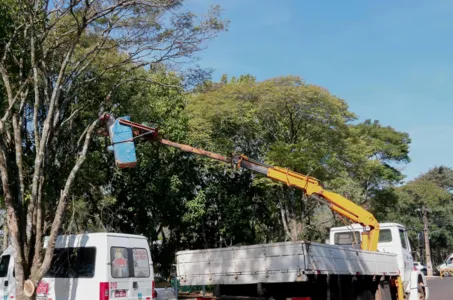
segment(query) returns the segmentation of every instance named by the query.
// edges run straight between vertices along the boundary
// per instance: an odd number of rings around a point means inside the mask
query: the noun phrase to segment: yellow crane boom
[[[109,134],[112,141],[117,166],[121,168],[129,168],[135,166],[136,161],[134,140],[138,138],[149,141],[153,141],[188,152],[218,160],[223,162],[232,164],[233,167],[247,169],[264,175],[273,180],[278,181],[301,190],[308,195],[326,204],[334,211],[340,215],[347,218],[353,222],[361,224],[364,228],[362,233],[361,250],[376,251],[379,237],[379,223],[370,212],[346,198],[336,193],[325,190],[319,180],[287,169],[268,165],[251,159],[243,155],[234,155],[231,157],[226,157],[219,154],[163,139],[159,137],[157,129],[129,121],[128,117],[116,119],[109,115],[105,115],[100,119],[105,122],[109,128]]]
[[[303,190],[309,196],[311,196],[325,203],[334,211],[340,215],[347,218],[353,222],[361,224],[364,228],[362,235],[361,250],[376,251],[379,237],[379,223],[371,213],[355,203],[339,194],[325,190],[320,181],[313,177],[307,176],[284,168],[271,166],[255,161],[251,160],[245,156],[240,155],[233,157],[232,162],[236,166],[252,170],[267,176],[269,178],[283,183],[290,186]]]

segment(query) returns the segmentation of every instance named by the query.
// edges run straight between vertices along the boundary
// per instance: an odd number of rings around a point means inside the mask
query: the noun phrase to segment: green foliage
[[[429,170],[424,174],[419,177],[433,182],[434,182],[440,187],[449,191],[450,193],[453,192],[453,169],[450,168],[445,166],[438,166],[440,167],[436,167]]]
[[[385,127],[376,121],[367,120],[359,124],[350,126],[349,135],[345,142],[345,147],[341,161],[345,162],[345,167],[343,175],[340,179],[334,180],[334,186],[341,188],[339,182],[348,181],[349,191],[344,191],[356,202],[373,211],[377,217],[385,216],[387,212],[396,202],[397,198],[392,187],[402,182],[403,177],[402,173],[397,169],[397,165],[411,162],[408,155],[409,151],[410,138],[407,133],[399,132],[389,126]]]
[[[300,78],[292,76],[274,78],[259,82],[250,74],[229,80],[225,74],[219,83],[207,82],[195,89],[196,93],[190,96],[188,103],[190,138],[193,144],[226,154],[239,151],[250,157],[316,177],[324,181],[327,187],[348,197],[360,204],[373,208],[385,198],[390,203],[397,201],[390,186],[400,182],[403,177],[393,164],[409,162],[408,149],[410,141],[407,134],[399,132],[390,127],[383,127],[376,121],[353,124],[357,117],[348,110],[346,102],[330,94],[326,89],[305,83]],[[255,241],[305,238],[310,238],[321,241],[325,238],[329,225],[336,224],[327,208],[305,197],[300,191],[294,191],[269,180],[244,171],[240,174],[247,180],[244,184],[248,190],[243,199],[243,209],[247,210],[257,204],[264,206],[274,228],[260,227],[277,234],[272,238],[273,234],[265,234],[259,226],[255,226]],[[225,177],[216,178],[215,184],[210,179],[204,181],[208,188],[219,187],[217,180],[229,180]],[[214,166],[208,171],[220,173],[224,171]],[[237,191],[228,191],[232,198]],[[217,193],[222,194],[224,190],[217,189]],[[255,222],[262,223],[263,217]],[[214,201],[207,199],[207,203]]]
[[[422,210],[425,207],[428,211],[430,245],[433,259],[433,263],[437,264],[443,261],[446,255],[450,253],[453,247],[453,206],[451,190],[449,185],[452,179],[453,169],[444,166],[440,166],[432,169],[413,180],[400,187],[395,188],[397,199],[396,204],[386,211],[385,221],[396,221],[406,225],[409,229],[409,235],[415,246],[418,233],[423,231]]]
[[[373,120],[358,122],[355,114],[349,110],[347,103],[324,88],[310,84],[295,76],[278,77],[260,81],[250,74],[229,78],[226,74],[217,82],[203,80],[210,72],[177,73],[172,62],[178,59],[192,59],[203,43],[228,27],[228,22],[220,20],[220,9],[214,6],[205,19],[199,22],[193,13],[180,11],[181,0],[161,10],[140,5],[134,6],[124,19],[117,14],[98,18],[83,29],[65,72],[57,103],[56,128],[49,139],[45,157],[43,196],[46,223],[52,222],[61,191],[80,151],[79,137],[97,116],[101,104],[116,116],[130,115],[133,121],[157,127],[164,138],[228,155],[236,151],[251,158],[313,176],[321,180],[327,189],[337,192],[372,211],[379,221],[398,221],[410,227],[412,239],[423,227],[416,209],[425,206],[430,209],[431,240],[436,257],[449,250],[453,242],[453,211],[451,192],[453,188],[453,170],[446,167],[436,167],[415,180],[400,186],[404,177],[398,168],[398,164],[408,163],[410,139],[407,134]],[[326,206],[306,197],[302,191],[287,187],[246,170],[232,170],[230,166],[154,143],[137,144],[138,165],[135,169],[119,170],[115,168],[113,156],[105,150],[109,143],[106,138],[96,136],[90,146],[85,165],[80,169],[69,197],[62,232],[116,231],[146,235],[152,243],[152,255],[158,272],[168,276],[174,261],[174,251],[190,248],[204,248],[301,239],[324,242],[330,227],[343,224]],[[49,67],[39,71],[38,94],[44,99],[48,92],[46,84],[54,84],[63,60],[73,41],[72,28],[84,20],[83,2],[76,2],[73,16],[66,15],[56,23],[51,35],[39,45],[53,54],[43,58],[41,51],[36,52],[41,64]],[[34,109],[34,96],[31,92],[25,99],[23,137],[24,143],[25,201],[29,203],[35,153],[33,131],[29,129]],[[2,0],[5,9],[0,9],[0,47],[2,51],[21,19],[14,1]],[[24,63],[23,70],[30,70],[29,37],[17,42],[8,58],[12,62],[21,53]],[[37,111],[39,131],[48,113],[48,102],[41,101]],[[12,63],[8,68],[15,88],[19,86],[18,68]],[[4,84],[0,88],[0,112],[7,109]],[[48,20],[38,13],[36,23],[43,24],[57,19],[51,14]],[[135,49],[148,49],[140,53],[129,53]],[[14,163],[13,148],[8,152]],[[189,92],[195,81],[200,83]],[[104,1],[95,9],[103,9]],[[168,52],[155,49],[174,49]]]
[[[213,6],[203,17],[186,11],[181,1],[81,1],[35,2],[0,0],[0,114],[0,162],[3,199],[10,216],[11,241],[24,264],[16,264],[17,291],[22,291],[25,279],[38,282],[49,268],[53,249],[52,239],[59,233],[78,233],[88,231],[116,231],[144,233],[153,241],[162,238],[166,250],[160,260],[169,266],[170,257],[166,260],[165,253],[172,253],[179,244],[179,236],[161,237],[167,232],[175,232],[182,226],[186,199],[191,200],[196,193],[194,187],[198,179],[195,173],[196,163],[189,157],[176,151],[155,145],[140,145],[137,151],[142,163],[136,170],[120,172],[113,167],[113,158],[105,151],[108,141],[94,132],[100,113],[110,112],[116,116],[129,115],[137,122],[153,122],[163,127],[162,134],[174,140],[185,140],[187,130],[187,118],[184,112],[185,102],[184,89],[190,76],[192,84],[208,73],[197,70],[186,73],[182,65],[193,60],[206,43],[228,27],[228,22],[220,18],[220,6]],[[42,234],[51,236],[50,246],[42,250]]]

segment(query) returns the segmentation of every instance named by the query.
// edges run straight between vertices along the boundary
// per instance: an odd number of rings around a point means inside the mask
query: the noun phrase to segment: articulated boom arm
[[[317,179],[283,168],[267,165],[250,159],[243,155],[234,155],[230,158],[211,152],[167,140],[161,139],[158,135],[157,129],[132,122],[126,117],[115,120],[110,115],[105,115],[100,119],[106,122],[109,128],[109,134],[112,141],[117,166],[121,168],[127,168],[134,167],[136,162],[134,139],[140,138],[144,140],[153,141],[185,151],[218,160],[226,163],[230,163],[234,167],[248,169],[262,174],[274,180],[302,190],[309,196],[328,205],[332,210],[354,222],[359,223],[365,227],[362,236],[362,240],[361,247],[363,250],[376,251],[377,249],[379,234],[379,224],[372,214],[363,208],[342,196],[338,194],[325,190],[321,184]]]
[[[271,166],[252,160],[242,155],[232,157],[232,161],[233,165],[258,172],[276,181],[279,181],[293,187],[303,190],[308,196],[312,196],[317,200],[326,203],[332,210],[356,223],[359,223],[366,228],[362,234],[362,239],[361,248],[364,250],[376,251],[379,237],[379,224],[372,214],[363,208],[344,197],[336,193],[325,190],[322,185],[317,179],[283,168]]]

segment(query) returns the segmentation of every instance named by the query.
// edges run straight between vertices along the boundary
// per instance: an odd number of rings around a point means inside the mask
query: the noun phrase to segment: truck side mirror
[[[5,280],[4,285],[6,288],[8,285],[8,280]]]

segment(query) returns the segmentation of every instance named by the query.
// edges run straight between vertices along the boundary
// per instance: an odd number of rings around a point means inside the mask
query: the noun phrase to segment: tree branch
[[[33,212],[37,198],[39,184],[39,176],[41,169],[46,146],[46,142],[51,131],[51,127],[57,100],[60,93],[61,84],[66,70],[66,68],[82,33],[82,29],[81,27],[70,48],[66,54],[61,66],[59,72],[49,104],[49,109],[45,120],[41,137],[39,150],[36,155],[34,167],[34,171],[32,185],[31,201],[28,207],[27,216],[26,240],[29,245],[31,239],[32,231],[32,223]]]
[[[280,210],[282,221],[284,228],[286,234],[289,239],[291,239],[291,233],[290,231],[287,223],[285,209],[282,202],[278,196],[280,206]]]
[[[6,122],[11,112],[18,100],[19,99],[23,99],[21,96],[22,93],[28,84],[30,80],[30,78],[27,78],[21,85],[19,89],[9,105],[4,115],[1,120],[1,122]]]
[[[66,181],[65,187],[61,192],[54,220],[52,224],[51,229],[48,245],[42,265],[38,273],[32,280],[35,286],[41,278],[46,274],[50,267],[50,263],[52,259],[57,235],[63,220],[64,214],[67,204],[68,196],[76,176],[80,168],[85,160],[92,134],[99,120],[96,120],[88,127],[85,138],[82,151],[78,157],[75,164],[72,169]]]

